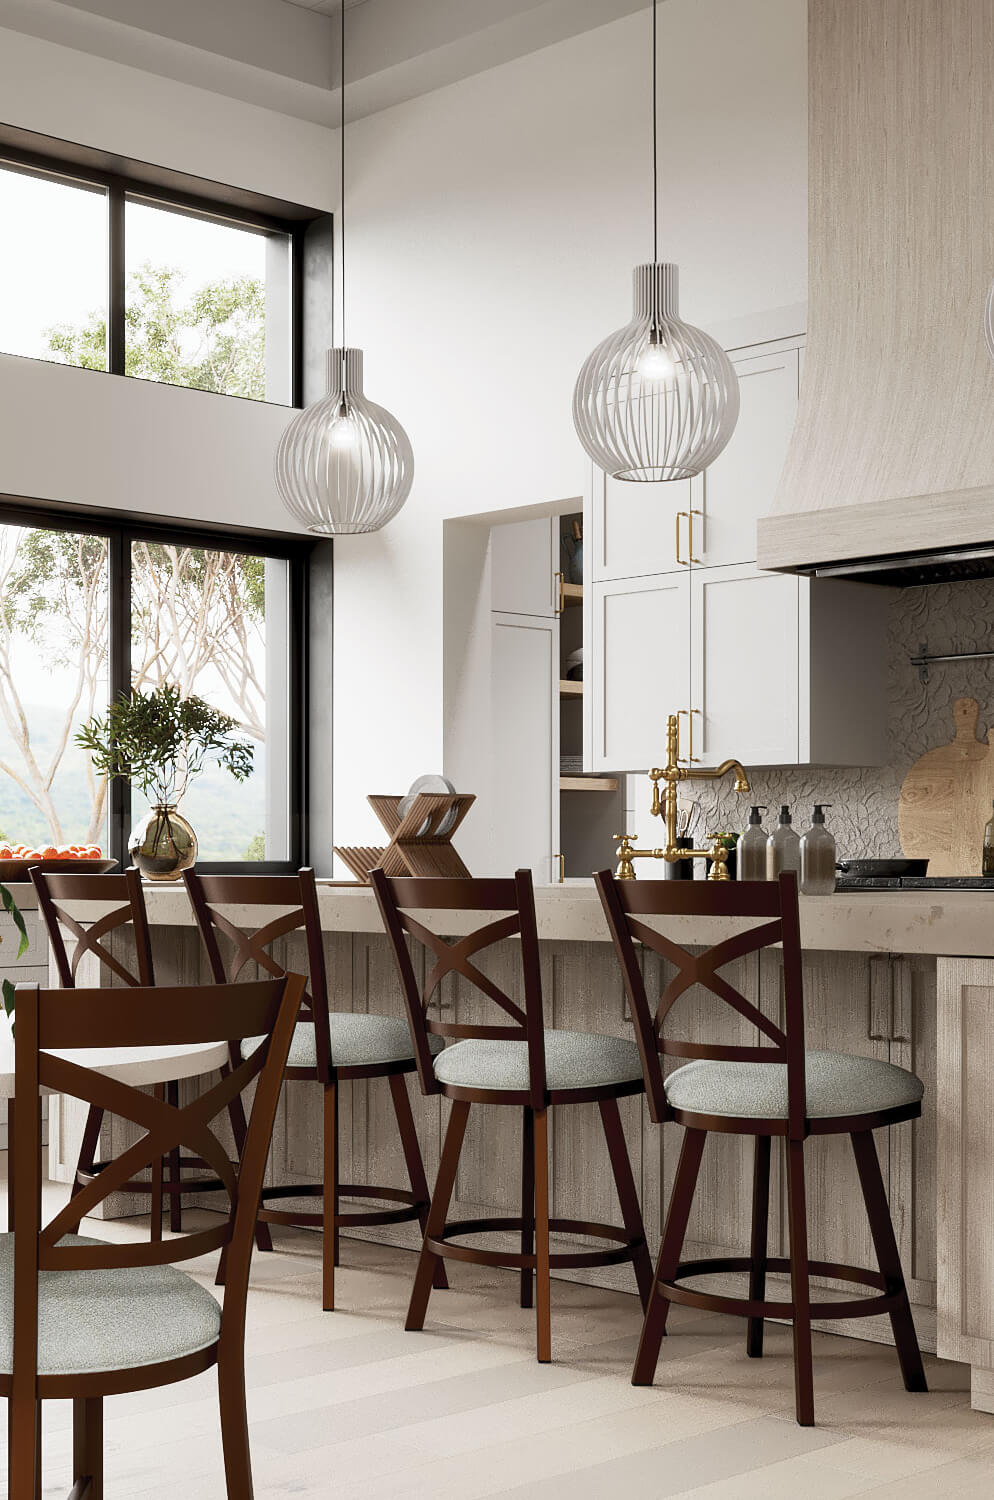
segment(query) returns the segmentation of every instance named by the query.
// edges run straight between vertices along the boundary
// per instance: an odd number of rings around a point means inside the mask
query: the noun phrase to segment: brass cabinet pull
[[[560,853],[553,856],[553,858],[559,861],[559,884],[565,884],[565,859],[564,854]]]
[[[700,713],[702,711],[692,708],[678,710],[678,717],[685,715],[688,717],[688,753],[686,759],[689,765],[699,763],[699,758],[694,756],[693,731],[693,716]]]
[[[692,509],[687,513],[689,526],[689,551],[690,555],[689,560],[691,564],[700,564],[702,560],[695,555],[694,538],[694,526],[693,519],[694,515],[704,517],[703,511],[696,509]]]
[[[554,573],[554,579],[558,581],[556,602],[554,611],[556,616],[563,615],[565,608],[565,580],[563,571],[558,571]]]
[[[689,560],[682,557],[680,553],[681,540],[680,535],[680,523],[681,517],[686,517],[690,522],[690,513],[686,511],[677,511],[675,518],[675,543],[676,561],[678,565],[685,566],[689,566]]]

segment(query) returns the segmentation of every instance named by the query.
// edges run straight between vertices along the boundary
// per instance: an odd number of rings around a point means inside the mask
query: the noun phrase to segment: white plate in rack
[[[431,774],[419,777],[413,783],[408,793],[398,804],[397,813],[400,819],[404,818],[413,806],[417,796],[423,793],[441,795],[455,795],[455,786],[444,776]],[[452,809],[442,822],[437,830],[438,834],[444,834],[454,826],[457,815],[456,809]],[[427,819],[418,830],[418,836],[424,835],[430,825]]]

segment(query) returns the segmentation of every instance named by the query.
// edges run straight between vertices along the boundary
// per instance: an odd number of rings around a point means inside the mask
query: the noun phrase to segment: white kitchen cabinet
[[[549,618],[555,615],[558,603],[557,572],[561,566],[559,551],[559,516],[503,524],[492,527],[490,535],[491,591],[491,610]]]
[[[552,857],[559,848],[559,619],[497,612],[491,616],[491,773],[499,790],[486,869],[473,869],[476,875],[504,875],[520,867],[531,867],[536,881],[545,884],[552,878]]]
[[[693,756],[704,766],[713,766],[732,755],[746,764],[789,764],[799,760],[799,611],[803,580],[793,575],[765,573],[748,564],[721,568],[695,570],[691,576],[691,599],[688,641],[693,715]],[[689,753],[689,740],[684,739],[681,747]]]
[[[872,586],[765,572],[750,564],[593,585],[588,690],[592,697],[592,771],[644,770],[665,760],[667,716],[692,709],[692,746],[686,717],[681,722],[681,750],[707,768],[733,755],[745,765],[873,765],[886,761],[886,650],[889,591]]]
[[[684,571],[689,568],[690,544],[689,516],[692,504],[691,480],[654,483],[616,480],[593,468],[591,506],[585,524],[587,578],[592,582]]]
[[[595,583],[589,586],[591,657],[586,676],[585,691],[591,695],[592,770],[640,770],[666,762],[666,714],[690,706],[690,655],[689,650],[690,574],[673,573],[654,577]]]
[[[797,412],[802,340],[797,339],[732,353],[731,358],[739,379],[740,415],[731,440],[713,464],[692,483],[694,564],[707,567],[754,561],[757,555],[757,520],[768,513],[783,468]]]

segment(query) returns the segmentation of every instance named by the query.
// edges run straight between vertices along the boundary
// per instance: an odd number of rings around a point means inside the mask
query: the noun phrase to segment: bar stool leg
[[[74,1398],[73,1403],[73,1456],[74,1478],[76,1482],[88,1478],[91,1486],[86,1492],[87,1500],[103,1500],[103,1410],[102,1397],[90,1398]]]
[[[533,1111],[534,1130],[536,1267],[537,1358],[539,1362],[551,1362],[551,1283],[550,1260],[548,1142],[548,1112],[544,1109]]]
[[[428,1247],[428,1239],[437,1237],[443,1232],[454,1186],[470,1108],[470,1104],[463,1100],[453,1100],[434,1193],[429,1211],[424,1243],[421,1251],[405,1325],[406,1331],[420,1331],[423,1327],[437,1262],[441,1258]]]
[[[767,1135],[757,1135],[755,1142],[750,1281],[749,1286],[749,1298],[753,1301],[762,1301],[765,1296],[768,1246],[768,1227],[769,1213],[771,1138]],[[748,1319],[746,1349],[748,1357],[759,1358],[763,1355],[764,1323],[762,1317]]]
[[[241,1095],[237,1095],[228,1105],[228,1114],[234,1140],[236,1159],[241,1162],[247,1131],[247,1123]],[[255,1228],[255,1236],[256,1248],[262,1252],[271,1252],[274,1248],[268,1224],[263,1221],[257,1221]],[[223,1284],[222,1280],[225,1258],[222,1252],[217,1284]],[[226,1077],[231,1071],[230,1065],[226,1064],[220,1068],[221,1077]]]
[[[105,1111],[92,1104],[89,1108],[77,1159],[76,1168],[69,1198],[75,1197],[81,1190],[84,1184],[80,1180],[80,1173],[88,1174],[92,1172],[99,1146],[99,1138]],[[74,1232],[78,1232],[78,1223],[74,1228]]]
[[[530,1256],[534,1254],[535,1201],[534,1150],[534,1122],[532,1110],[527,1106],[522,1109],[521,1209],[522,1224],[521,1237],[521,1255]],[[533,1307],[534,1272],[530,1267],[523,1267],[520,1276],[520,1305],[524,1310]]]
[[[150,1237],[152,1242],[161,1242],[163,1230],[163,1184],[164,1170],[162,1157],[156,1157],[150,1168],[151,1183],[150,1188]],[[155,1084],[153,1092],[156,1101],[165,1102],[166,1097],[165,1084]]]
[[[680,1158],[674,1182],[650,1298],[632,1376],[632,1385],[652,1385],[662,1339],[665,1334],[669,1302],[660,1288],[660,1283],[670,1280],[677,1272],[698,1178],[706,1136],[705,1131],[686,1128]]]
[[[911,1311],[879,1162],[871,1131],[850,1134],[879,1268],[892,1290],[899,1293],[899,1305],[889,1314],[905,1387],[908,1391],[925,1392],[928,1387]]]
[[[788,1209],[792,1298],[793,1306],[793,1338],[796,1421],[803,1426],[814,1426],[814,1418],[810,1304],[803,1141],[785,1138],[788,1180]]]
[[[425,1231],[430,1203],[430,1196],[419,1142],[412,1112],[406,1076],[394,1073],[388,1079],[410,1186],[419,1208],[418,1218],[423,1236]],[[448,1289],[448,1282],[443,1261],[438,1261],[433,1284],[436,1289]]]
[[[338,1118],[337,1083],[333,1081],[324,1087],[323,1152],[323,1230],[322,1253],[322,1305],[324,1311],[333,1311],[335,1306],[335,1270],[338,1246],[339,1181]]]
[[[625,1229],[633,1249],[633,1266],[643,1312],[647,1312],[651,1297],[653,1274],[652,1265],[646,1243],[644,1225],[624,1134],[617,1099],[610,1098],[599,1101],[600,1114]]]

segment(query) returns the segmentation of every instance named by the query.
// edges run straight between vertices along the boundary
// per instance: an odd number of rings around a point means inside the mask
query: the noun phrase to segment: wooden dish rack
[[[403,797],[388,795],[370,795],[367,799],[390,838],[388,846],[335,846],[334,852],[343,860],[359,882],[368,884],[369,870],[381,866],[388,876],[425,876],[468,877],[470,873],[458,853],[451,845],[451,840],[475,800],[475,794],[420,793],[405,816],[401,819],[398,809]],[[444,833],[438,831],[454,811],[456,815]]]

